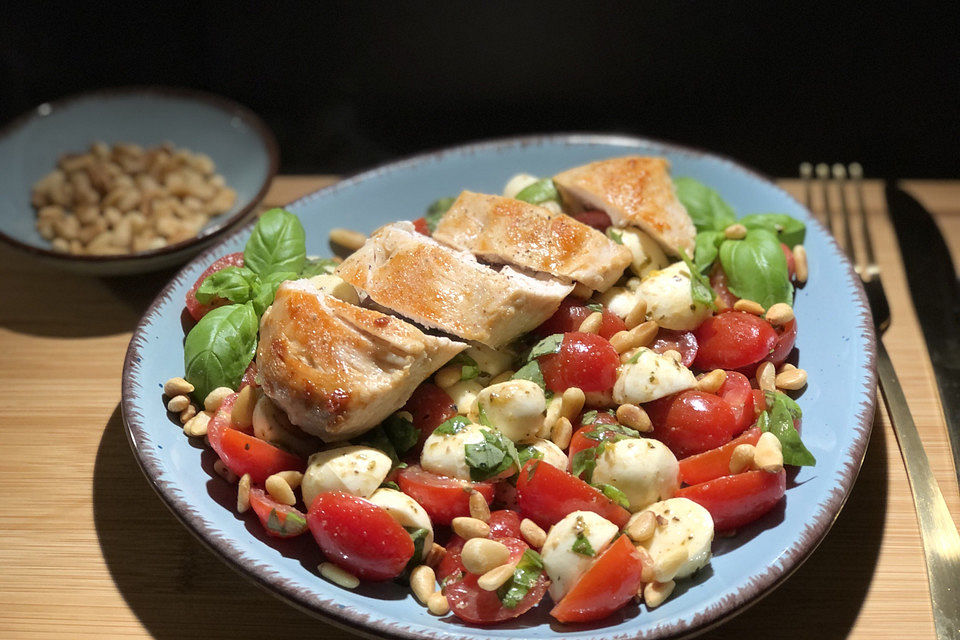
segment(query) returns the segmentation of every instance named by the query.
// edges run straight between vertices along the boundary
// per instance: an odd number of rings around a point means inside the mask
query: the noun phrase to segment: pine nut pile
[[[94,142],[87,152],[62,155],[55,170],[33,184],[31,201],[37,212],[37,229],[55,250],[71,254],[92,255],[124,254],[157,249],[195,237],[210,219],[231,209],[236,201],[236,191],[225,184],[224,178],[215,172],[215,165],[209,156],[174,146],[168,143],[146,149],[136,144],[117,143],[111,147],[102,142]]]

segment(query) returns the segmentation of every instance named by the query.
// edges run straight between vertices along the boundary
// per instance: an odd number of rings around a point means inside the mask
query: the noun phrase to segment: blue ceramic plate
[[[633,138],[587,135],[557,135],[481,143],[419,156],[368,171],[289,205],[306,227],[309,253],[326,254],[329,229],[345,225],[368,232],[392,220],[418,218],[433,199],[468,189],[498,193],[508,178],[521,170],[545,176],[593,160],[632,154],[664,155],[670,159],[674,176],[692,176],[715,188],[739,213],[784,212],[804,220],[808,224],[809,283],[797,294],[799,364],[809,372],[809,385],[799,401],[804,413],[803,436],[819,463],[791,476],[785,504],[734,537],[717,539],[711,564],[692,579],[681,582],[674,596],[653,612],[633,603],[600,625],[560,625],[551,621],[545,605],[509,624],[488,628],[470,627],[451,615],[438,620],[415,602],[407,589],[394,584],[365,585],[351,592],[317,577],[319,554],[309,536],[282,544],[266,540],[254,515],[235,514],[235,490],[210,471],[211,457],[192,445],[166,414],[161,397],[161,382],[183,373],[181,312],[186,291],[213,258],[243,249],[250,228],[236,233],[186,266],[151,305],[131,341],[123,374],[123,415],[135,456],[161,497],[190,530],[236,570],[298,607],[367,635],[410,638],[663,638],[696,634],[743,610],[786,579],[816,547],[835,520],[859,471],[872,424],[875,382],[873,329],[860,282],[833,240],[802,206],[766,179],[726,159],[686,148]]]
[[[91,92],[41,105],[0,129],[0,239],[44,260],[71,270],[102,275],[114,275],[149,271],[180,264],[214,242],[218,236],[239,223],[263,197],[279,165],[279,151],[273,135],[259,117],[241,105],[216,96],[192,90],[155,87],[130,87]],[[84,152],[96,139],[111,144],[124,141],[150,147],[166,142],[211,156],[227,185],[237,190],[237,199],[233,209],[212,219],[197,237],[156,250],[129,255],[103,256],[76,256],[53,251],[36,229],[36,215],[30,201],[32,184],[55,168],[58,158],[65,153]]]

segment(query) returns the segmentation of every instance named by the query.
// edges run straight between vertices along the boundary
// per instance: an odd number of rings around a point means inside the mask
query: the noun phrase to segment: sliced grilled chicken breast
[[[344,302],[320,290],[310,280],[286,281],[279,287],[274,302],[262,316],[257,357],[258,370],[264,392],[287,413],[292,423],[328,442],[347,439],[376,425],[404,404],[417,385],[468,345],[428,335],[403,320]]]
[[[564,279],[579,282],[597,291],[603,291],[612,286],[631,262],[632,257],[629,249],[614,242],[598,231],[562,213],[554,213],[545,208],[510,198],[463,191],[438,224],[433,237],[441,242],[462,250],[468,251],[489,262],[511,264],[534,271],[542,272]]]
[[[632,156],[598,161],[560,173],[553,178],[566,206],[572,209],[595,208],[605,211],[617,227],[635,226],[652,236],[672,255],[678,256],[680,248],[692,256],[696,230],[685,208],[676,197],[673,183],[669,175],[669,163],[665,158]]]
[[[507,266],[498,271],[479,263],[471,254],[449,248],[417,232],[409,221],[385,225],[338,267],[337,274],[363,292],[376,303],[427,327],[435,328],[462,338],[479,342],[494,348],[505,344],[536,327],[552,315],[573,287],[548,277],[531,277]]]

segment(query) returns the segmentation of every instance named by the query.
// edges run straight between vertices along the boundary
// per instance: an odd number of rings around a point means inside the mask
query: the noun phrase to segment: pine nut
[[[425,564],[435,569],[443,559],[446,554],[446,551],[444,547],[435,542],[434,541],[429,551],[425,560]]]
[[[566,449],[569,445],[572,435],[572,424],[568,418],[561,416],[554,425],[551,431],[551,439],[560,449]]]
[[[237,508],[237,513],[244,513],[249,509],[250,505],[249,499],[251,482],[251,476],[247,473],[240,478],[238,485]]]
[[[697,385],[699,390],[707,393],[716,394],[726,381],[727,373],[722,369],[714,369],[700,378]]]
[[[589,299],[593,294],[593,289],[582,283],[577,282],[574,287],[571,293],[573,297],[584,300]]]
[[[689,558],[689,554],[688,550],[681,548],[674,548],[659,558],[659,562],[656,562],[654,567],[655,573],[659,582],[665,582],[673,579],[677,572],[681,567]]]
[[[179,413],[185,410],[190,404],[190,399],[185,395],[178,395],[173,397],[168,401],[167,406],[168,411],[176,413]]]
[[[806,282],[808,278],[808,262],[807,253],[803,245],[798,244],[794,247],[793,252],[796,276],[797,281],[802,284]]]
[[[777,326],[783,326],[795,319],[794,310],[787,303],[776,303],[767,310],[765,317],[770,324]]]
[[[647,308],[646,300],[640,299],[626,316],[624,321],[628,330],[632,329],[644,322],[646,318]]]
[[[579,332],[596,334],[599,332],[603,317],[602,312],[593,312],[580,324],[578,330]]]
[[[748,313],[756,316],[763,317],[764,315],[764,308],[758,303],[754,301],[746,299],[739,299],[734,304],[734,310]]]
[[[753,466],[755,455],[755,446],[748,444],[740,444],[734,448],[729,465],[729,470],[731,474],[738,474],[748,469]]]
[[[616,419],[623,425],[643,433],[649,432],[653,430],[651,421],[647,413],[642,407],[632,404],[623,404],[618,407],[616,411]]]
[[[219,459],[214,462],[213,467],[215,472],[224,479],[231,484],[238,481],[238,477]]]
[[[252,426],[253,422],[253,415],[256,402],[259,400],[256,388],[251,385],[246,385],[239,393],[231,409],[231,422],[235,425],[241,428],[248,428]]]
[[[486,522],[472,517],[455,517],[451,523],[452,528],[457,535],[466,540],[477,538],[488,538],[490,531],[490,527]]]
[[[197,408],[194,404],[189,404],[180,414],[179,419],[181,424],[185,424],[195,416],[197,415]]]
[[[509,548],[501,542],[485,538],[470,538],[464,545],[461,552],[461,559],[465,568],[470,572],[478,575],[482,575],[494,568],[504,564],[509,560],[511,552]]]
[[[648,609],[653,609],[663,604],[672,593],[676,586],[675,581],[671,580],[663,583],[657,582],[652,582],[645,585],[643,589],[643,597]]]
[[[173,397],[179,395],[187,395],[191,393],[195,390],[194,386],[181,377],[175,377],[166,381],[164,385],[164,394],[169,397]]]
[[[538,525],[530,519],[525,518],[521,521],[520,526],[521,535],[530,546],[536,549],[542,548],[546,538],[546,532]]]
[[[585,394],[579,387],[570,387],[563,391],[560,408],[560,415],[572,421],[582,409],[585,403]]]
[[[490,386],[511,380],[515,372],[512,370],[506,370],[491,379]]]
[[[486,591],[495,591],[509,580],[513,575],[516,566],[510,562],[490,570],[479,577],[477,583],[480,588]]]
[[[303,473],[295,470],[288,470],[277,473],[276,475],[280,476],[288,485],[291,489],[295,489],[299,487],[303,479]]]
[[[785,363],[783,364],[782,364],[778,372],[779,373],[781,373],[785,371],[790,371],[795,370],[798,368],[797,367],[789,363]]]
[[[328,562],[323,562],[318,567],[320,573],[323,577],[340,586],[347,589],[353,589],[359,586],[360,582],[358,578],[335,564]]]
[[[215,413],[223,402],[226,397],[234,393],[234,391],[227,387],[217,387],[208,394],[204,400],[204,409],[212,413]]]
[[[330,242],[340,246],[351,251],[356,251],[366,243],[367,236],[360,232],[342,228],[335,228],[330,231],[329,237]]]
[[[491,515],[488,503],[482,494],[477,491],[472,491],[470,495],[469,504],[470,516],[485,523],[488,523]]]
[[[279,503],[292,506],[296,503],[296,498],[292,489],[285,479],[278,474],[273,474],[266,479],[265,483],[265,487],[270,496]]]
[[[410,576],[410,583],[411,589],[416,598],[423,604],[426,605],[430,596],[436,591],[436,577],[434,569],[426,565],[420,565],[413,569]]]
[[[756,378],[759,390],[774,392],[776,386],[775,381],[776,375],[774,365],[769,362],[763,362],[758,366],[756,373]]]
[[[638,346],[635,342],[635,338],[628,330],[616,332],[609,340],[611,344],[619,355],[637,347]]]
[[[427,608],[430,613],[437,616],[443,616],[448,614],[450,610],[450,606],[446,598],[441,591],[437,591],[430,595],[427,601]]]
[[[724,229],[724,235],[726,239],[740,240],[745,238],[747,234],[747,228],[742,224],[736,223],[728,226]]]
[[[657,521],[655,515],[652,511],[646,510],[632,518],[627,527],[626,532],[630,539],[636,542],[643,542],[650,539],[656,531],[657,525]]]
[[[678,363],[682,363],[682,355],[678,350],[669,349],[664,351],[661,355],[669,358],[673,360]]]
[[[785,370],[776,375],[775,380],[776,387],[787,390],[798,390],[802,388],[806,385],[808,376],[806,371],[802,369],[795,369],[791,370]]]
[[[648,346],[655,338],[659,330],[659,326],[656,321],[651,320],[644,322],[630,330],[630,332],[635,338],[637,347]]]
[[[537,436],[543,438],[548,438],[561,414],[562,404],[562,397],[555,397],[548,401],[545,418],[541,429]]]
[[[442,368],[434,374],[434,380],[437,385],[443,389],[446,389],[461,381],[462,375],[462,368],[457,365],[450,365]]]
[[[769,432],[766,432],[761,435],[755,448],[754,463],[757,468],[768,473],[779,473],[783,468],[783,464],[782,445],[775,435]]]
[[[184,424],[184,433],[189,437],[202,437],[206,435],[211,416],[206,410],[198,413]]]

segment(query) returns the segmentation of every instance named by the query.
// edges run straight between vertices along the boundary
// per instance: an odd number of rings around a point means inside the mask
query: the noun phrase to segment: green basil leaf
[[[598,485],[593,485],[600,490],[605,496],[625,509],[629,509],[630,505],[629,501],[624,492],[610,484],[605,483]]]
[[[218,387],[237,388],[244,372],[256,353],[259,320],[252,303],[221,306],[209,312],[189,332],[184,343],[184,353],[185,377],[195,388],[193,395],[201,404],[210,391]]]
[[[596,466],[597,459],[603,452],[605,448],[605,441],[601,441],[598,445],[578,451],[573,457],[571,464],[571,472],[573,476],[580,478],[588,482],[591,481],[593,472]]]
[[[598,410],[591,410],[584,413],[581,418],[581,425],[595,424],[598,414]]]
[[[434,434],[445,435],[453,435],[462,431],[470,425],[470,421],[463,416],[457,415],[440,424],[433,432]]]
[[[456,197],[444,197],[433,202],[426,211],[424,216],[431,234],[435,231],[442,217],[449,209],[455,201]]]
[[[360,436],[355,438],[351,441],[355,444],[368,446],[383,452],[391,459],[393,469],[400,463],[399,456],[395,446],[391,441],[382,425],[377,426],[365,432]]]
[[[519,466],[522,467],[528,460],[533,459],[542,460],[544,456],[540,450],[531,445],[527,445],[523,446],[517,447]]]
[[[307,259],[299,275],[302,278],[307,278],[319,275],[327,275],[332,274],[336,271],[337,263],[332,259],[326,257],[321,259]]]
[[[429,530],[425,528],[404,527],[413,540],[415,549],[413,554],[408,562],[404,572],[409,574],[415,567],[423,563],[423,552],[427,536],[430,534]]]
[[[721,244],[719,254],[721,264],[727,277],[727,287],[737,297],[755,301],[767,309],[774,304],[783,302],[792,306],[793,296],[793,287],[789,279],[786,258],[775,234],[764,229],[749,230],[744,240],[726,240]]]
[[[533,204],[539,204],[549,201],[559,201],[559,194],[551,178],[543,178],[521,190],[514,198],[520,200]]]
[[[393,446],[398,456],[402,456],[412,449],[417,443],[421,432],[415,427],[411,421],[400,415],[395,413],[388,417],[381,425],[385,434]]]
[[[543,339],[533,346],[528,356],[529,359],[532,360],[541,356],[559,352],[565,334],[559,333],[553,334]]]
[[[722,231],[704,231],[697,234],[695,241],[695,246],[693,262],[697,270],[701,273],[706,273],[710,269],[717,258],[719,253],[719,247],[725,237]]]
[[[625,364],[634,364],[638,362],[641,355],[643,351],[643,348],[639,349],[627,360]]]
[[[244,250],[244,264],[262,278],[274,272],[285,272],[300,273],[306,260],[305,233],[302,225],[296,215],[279,208],[274,208],[263,213],[254,228]]]
[[[476,378],[480,372],[480,368],[475,359],[463,352],[461,352],[448,362],[446,366],[453,365],[457,365],[461,366],[461,381],[464,381]]]
[[[470,468],[471,480],[476,481],[483,481],[500,474],[515,464],[519,470],[519,463],[518,454],[514,444],[500,432],[493,429],[483,430],[484,442],[464,445],[465,461]]]
[[[691,295],[693,302],[715,308],[714,300],[716,296],[710,285],[708,278],[697,269],[684,250],[680,248],[680,254],[690,273],[690,277]]]
[[[772,405],[760,415],[757,424],[762,432],[772,432],[780,441],[785,465],[802,466],[813,466],[817,463],[815,458],[802,442],[799,433],[795,427],[790,405],[793,401],[783,394],[778,392],[773,397]]]
[[[497,589],[497,593],[502,605],[506,608],[511,609],[515,608],[539,579],[544,569],[543,561],[539,553],[531,549],[526,549],[522,555],[510,579]]]
[[[399,491],[400,490],[399,486],[396,482],[390,481],[384,481],[380,486],[380,488],[387,488]]]
[[[778,401],[783,403],[787,408],[794,420],[800,420],[802,417],[802,410],[795,400],[782,392],[771,392],[767,391],[765,394],[766,403],[768,407],[773,405]]]
[[[756,229],[765,229],[776,234],[780,242],[785,244],[792,249],[796,244],[803,244],[805,236],[805,223],[785,214],[768,213],[766,214],[753,214],[745,216],[737,221],[749,230]]]
[[[599,312],[603,313],[604,309],[602,305],[597,303],[589,303],[584,305],[593,312]]]
[[[711,230],[721,231],[736,221],[734,211],[720,196],[716,191],[694,179],[689,177],[682,177],[674,180],[674,184],[677,197],[687,210],[698,232]]]
[[[282,522],[279,513],[274,507],[269,514],[266,526],[270,531],[286,537],[302,534],[308,526],[306,521],[298,512],[291,510],[285,512],[285,516]]]
[[[277,290],[281,283],[287,280],[292,280],[297,278],[297,274],[292,272],[282,272],[273,272],[262,278],[259,284],[257,295],[253,299],[253,305],[258,315],[262,315],[269,306],[273,303]]]
[[[619,245],[623,245],[622,233],[623,232],[610,226],[610,228],[608,228],[606,233],[609,238],[614,242]]]
[[[245,267],[230,266],[215,272],[207,276],[195,292],[196,299],[203,304],[208,304],[219,298],[234,303],[242,304],[254,298],[259,288],[259,277],[251,270]]]
[[[533,381],[539,385],[542,389],[546,390],[545,382],[538,361],[534,359],[529,362],[518,370],[512,377],[512,379],[520,379]]]
[[[585,534],[582,532],[578,532],[575,540],[572,546],[572,551],[578,554],[591,557],[595,555],[596,553]]]
[[[627,438],[640,438],[640,432],[619,424],[598,424],[594,430],[584,432],[584,437],[597,441],[610,441],[615,442]]]

